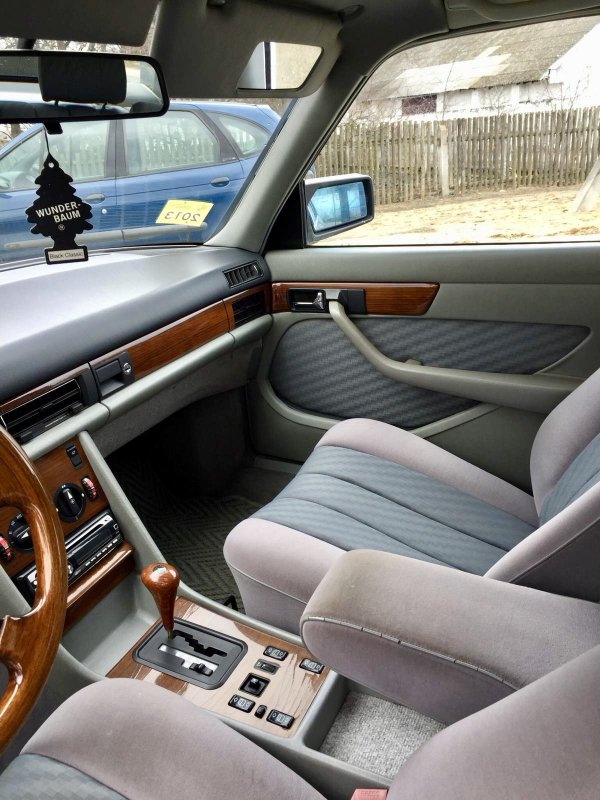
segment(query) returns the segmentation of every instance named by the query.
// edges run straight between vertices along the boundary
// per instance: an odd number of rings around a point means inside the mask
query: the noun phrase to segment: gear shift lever
[[[174,608],[180,577],[177,569],[169,564],[161,563],[153,563],[143,569],[140,576],[142,582],[152,595],[157,607],[169,639],[173,638],[174,618]]]

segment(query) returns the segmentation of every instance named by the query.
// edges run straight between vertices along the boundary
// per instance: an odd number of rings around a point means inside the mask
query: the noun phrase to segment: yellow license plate
[[[202,227],[205,219],[213,206],[214,203],[198,201],[172,199],[167,201],[156,219],[156,224],[180,224],[196,227]]]

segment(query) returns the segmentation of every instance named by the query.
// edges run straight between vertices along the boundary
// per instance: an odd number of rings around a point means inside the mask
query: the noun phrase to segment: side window
[[[194,113],[185,111],[171,111],[162,117],[128,120],[124,122],[128,169],[128,174],[133,175],[163,171],[207,166],[219,162],[220,158],[219,144],[215,136]]]
[[[248,120],[226,114],[210,114],[226,131],[234,142],[242,156],[245,158],[260,154],[270,139],[270,133],[259,125]]]
[[[600,239],[600,16],[590,16],[467,35],[424,44],[393,55],[372,76],[330,138],[315,163],[317,177],[356,173],[371,175],[375,194],[375,220],[369,224],[330,238],[321,244],[433,244]]]
[[[41,131],[22,142],[0,159],[0,191],[11,191],[36,188],[34,181],[41,171],[41,161],[43,138]]]
[[[50,145],[51,151],[58,161],[62,169],[73,177],[75,183],[85,181],[102,179],[107,176],[107,151],[109,131],[109,121],[96,121],[86,122],[70,122],[63,124],[63,134],[50,139]]]

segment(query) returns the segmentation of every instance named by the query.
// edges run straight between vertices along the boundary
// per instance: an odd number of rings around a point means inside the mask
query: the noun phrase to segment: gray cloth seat
[[[342,552],[354,549],[375,549],[440,564],[477,574],[591,600],[600,600],[600,573],[594,566],[600,555],[600,371],[587,380],[546,418],[534,442],[531,460],[533,496],[406,431],[373,420],[355,419],[339,423],[325,434],[296,477],[273,501],[233,529],[225,544],[225,558],[235,578],[248,614],[296,632],[303,608],[323,576]]]
[[[5,800],[160,800],[172,798],[239,800],[323,800],[323,795],[259,747],[186,700],[157,686],[129,680],[107,680],[83,689],[61,706],[44,724],[0,778],[0,797]],[[387,800],[482,800],[514,800],[521,797],[530,800],[595,800],[600,788],[600,719],[596,701],[600,679],[600,646],[591,650],[513,694],[452,725],[434,736],[409,758],[392,783]]]

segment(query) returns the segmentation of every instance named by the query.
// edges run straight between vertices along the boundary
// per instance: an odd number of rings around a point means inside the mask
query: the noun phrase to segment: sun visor
[[[18,0],[18,2],[3,2],[0,23],[1,35],[7,37],[68,41],[94,42],[134,46],[142,46],[146,40],[157,6],[158,0],[82,0],[61,0],[58,4],[44,0]]]
[[[151,53],[161,65],[171,97],[231,98],[236,97],[297,97],[309,95],[321,86],[338,57],[341,47],[338,36],[342,26],[340,16],[318,9],[307,9],[260,0],[179,0],[161,4]],[[301,85],[293,88],[271,88],[268,79],[262,87],[244,88],[249,63],[263,44],[309,45],[308,50],[320,49],[320,56]]]

